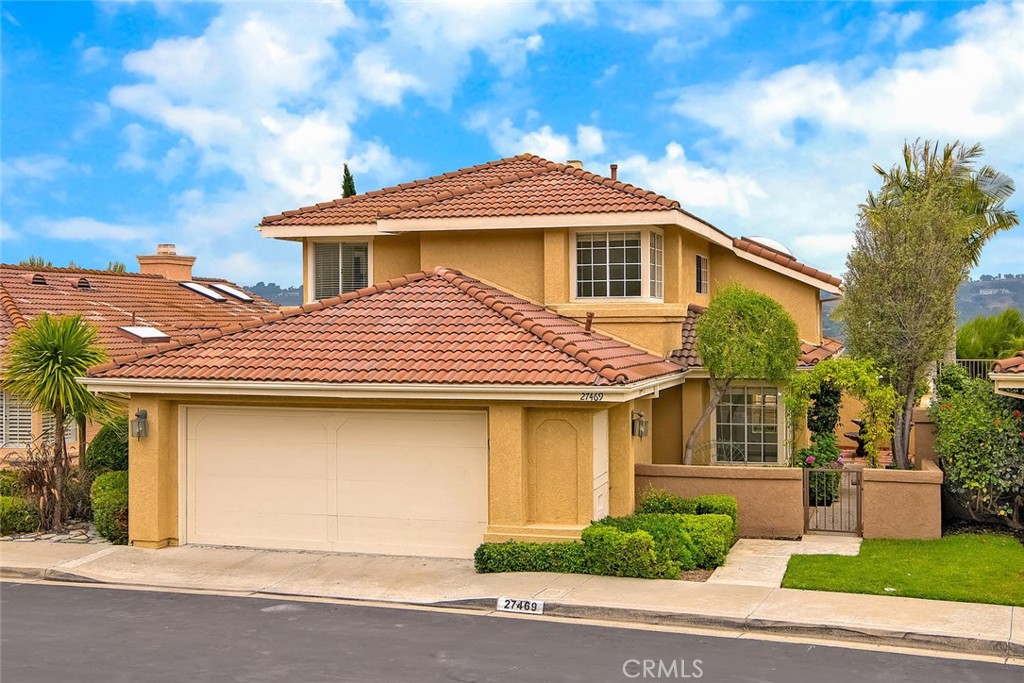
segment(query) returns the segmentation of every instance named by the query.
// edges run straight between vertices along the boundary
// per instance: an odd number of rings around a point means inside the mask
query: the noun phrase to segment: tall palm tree
[[[91,393],[76,379],[86,374],[89,367],[106,362],[106,353],[98,341],[96,329],[82,320],[81,315],[54,317],[44,314],[13,333],[3,365],[2,384],[5,390],[54,416],[56,427],[53,434],[55,469],[54,488],[60,492],[67,463],[64,424],[68,417],[96,415],[106,412],[109,404]],[[56,530],[63,528],[62,507],[58,501],[52,512],[51,527]]]

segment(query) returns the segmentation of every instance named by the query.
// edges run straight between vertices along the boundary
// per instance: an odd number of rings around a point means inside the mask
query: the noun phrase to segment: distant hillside
[[[246,289],[281,306],[298,306],[303,304],[302,287],[291,287],[283,288],[274,283],[265,283],[262,280],[254,285],[247,286]]]
[[[977,280],[973,280],[963,284],[957,293],[958,323],[962,324],[980,315],[990,315],[997,314],[1009,308],[1016,308],[1024,312],[1024,273],[1019,274],[983,275]],[[823,306],[823,331],[826,336],[845,340],[845,334],[841,323],[832,319],[830,315],[837,302],[826,302]]]

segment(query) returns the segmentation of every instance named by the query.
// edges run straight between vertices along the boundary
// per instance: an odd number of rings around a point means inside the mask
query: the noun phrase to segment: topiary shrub
[[[733,496],[727,495],[703,495],[693,499],[696,505],[696,514],[700,515],[711,514],[728,515],[733,521],[734,543],[738,533],[738,502]]]
[[[574,541],[555,543],[530,543],[510,541],[501,543],[485,543],[480,545],[474,553],[475,570],[480,573],[523,572],[585,573],[584,544]]]
[[[600,525],[594,525],[584,530],[582,535],[587,573],[599,575],[640,578],[654,578],[677,579],[679,575],[679,567],[669,560],[664,553],[658,553],[652,535],[644,531],[627,533],[611,527]]]
[[[692,540],[694,552],[694,559],[697,567],[708,569],[716,568],[724,564],[729,551],[735,540],[733,519],[727,515],[715,514],[706,514],[702,515],[682,516],[684,524],[683,528]]]
[[[642,531],[649,533],[656,544],[657,552],[684,570],[690,570],[697,567],[693,541],[686,530],[685,516],[671,513],[645,513],[617,518],[609,517],[596,522],[595,525],[611,527],[627,533]]]
[[[91,490],[91,501],[95,526],[100,535],[114,543],[123,545],[128,543],[128,474],[125,470],[101,474],[95,478]]]
[[[5,469],[0,471],[0,496],[18,496],[22,494],[24,489],[21,479],[20,471],[16,470]]]
[[[4,534],[19,533],[35,531],[39,526],[39,511],[33,507],[23,498],[19,496],[12,496],[2,495],[0,499],[0,533]]]
[[[101,428],[87,448],[85,456],[86,467],[93,472],[118,471],[128,470],[129,430],[127,415],[117,418]]]

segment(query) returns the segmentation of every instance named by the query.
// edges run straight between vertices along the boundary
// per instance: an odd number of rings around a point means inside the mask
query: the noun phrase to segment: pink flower
[[[815,456],[807,456],[806,461],[804,461],[808,464],[813,464],[816,460]]]
[[[844,456],[840,455],[837,460],[837,462],[842,463],[844,462]]]

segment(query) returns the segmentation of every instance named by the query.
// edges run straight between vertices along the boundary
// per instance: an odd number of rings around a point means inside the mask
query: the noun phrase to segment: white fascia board
[[[664,389],[684,383],[685,379],[680,373],[626,385],[600,386],[492,385],[374,384],[337,384],[294,382],[211,381],[201,380],[169,380],[83,377],[77,380],[94,393],[153,394],[233,396],[300,397],[355,399],[402,400],[416,399],[508,401],[554,401],[586,404],[599,403],[619,403],[641,398],[655,397]]]
[[[256,226],[263,237],[269,238],[282,239],[362,237],[390,235],[395,233],[381,231],[376,223],[363,223],[359,224],[335,225],[272,225]]]
[[[753,254],[737,248],[732,248],[733,252],[739,257],[809,285],[819,288],[832,294],[841,295],[843,292],[841,287],[785,266],[781,265],[770,260]]]

